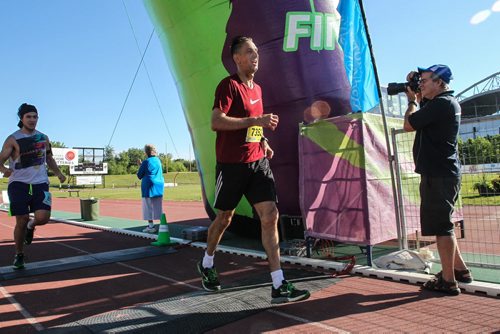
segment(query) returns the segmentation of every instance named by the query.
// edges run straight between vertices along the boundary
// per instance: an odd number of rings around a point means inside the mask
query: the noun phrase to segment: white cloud
[[[500,12],[500,0],[497,0],[492,6],[491,10],[495,12]]]
[[[472,17],[470,21],[471,24],[475,25],[483,22],[491,15],[491,11],[489,10],[483,10],[481,11],[480,11],[474,15]],[[497,3],[500,2],[500,1],[497,1]]]

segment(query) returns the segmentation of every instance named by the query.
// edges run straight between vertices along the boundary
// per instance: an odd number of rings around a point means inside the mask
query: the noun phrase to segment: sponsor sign
[[[77,165],[78,163],[78,150],[65,148],[52,148],[53,157],[56,162],[59,166],[67,165],[70,166]]]
[[[492,164],[487,164],[467,165],[463,165],[461,168],[462,173],[466,174],[485,173],[500,172],[500,163],[490,163]]]
[[[108,174],[108,165],[107,163],[103,163],[99,165],[93,164],[85,164],[71,165],[69,171],[70,175],[104,175]]]
[[[100,175],[87,175],[85,176],[77,176],[76,179],[76,185],[102,185],[102,176]]]

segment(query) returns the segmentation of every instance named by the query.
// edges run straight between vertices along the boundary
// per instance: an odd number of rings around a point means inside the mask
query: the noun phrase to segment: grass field
[[[95,188],[89,186],[81,187],[71,186],[71,188],[80,189],[80,197],[85,198],[92,197],[112,199],[137,199],[141,198],[140,187],[140,180],[134,175],[106,175],[104,178],[104,185],[100,185]],[[180,201],[200,201],[202,197],[199,174],[195,172],[182,172],[176,173],[172,172],[164,175],[166,183],[176,183],[177,187],[165,187],[165,200]],[[500,205],[500,195],[492,196],[479,196],[478,191],[473,188],[474,183],[482,180],[483,175],[473,174],[465,174],[462,180],[462,197],[463,205]],[[53,196],[58,197],[68,197],[69,194],[65,188],[59,190],[59,182],[55,177],[51,177],[50,179]],[[0,190],[7,190],[7,178],[0,178]],[[493,173],[491,174],[484,174],[485,180],[490,181],[498,175]],[[414,179],[416,183],[420,180]],[[70,184],[74,180],[69,180]]]
[[[137,188],[133,187],[129,188],[114,188],[116,189],[108,188],[84,188],[80,190],[79,198],[88,198],[93,197],[103,199],[140,199],[141,197],[140,184]],[[165,187],[164,199],[170,201],[202,201],[201,189],[200,185],[190,185],[182,184],[175,187]],[[69,196],[68,190],[55,188],[56,189],[51,189],[52,195],[57,198],[65,198]]]
[[[464,174],[462,177],[462,187],[461,192],[462,200],[464,205],[493,205],[500,205],[500,195],[490,196],[479,196],[478,190],[474,189],[474,184],[481,181],[484,178],[486,181],[491,182],[491,180],[498,177],[498,174],[494,173],[486,173],[481,175],[477,174]]]
[[[71,185],[70,189],[80,189],[80,198],[85,198],[94,197],[104,199],[141,199],[141,192],[140,188],[141,182],[135,175],[106,175],[104,178],[105,185],[99,185],[95,187],[89,186],[75,186]],[[183,173],[169,173],[164,175],[166,183],[176,183],[178,186],[165,188],[164,199],[172,201],[201,201],[202,199],[200,179],[198,173],[194,172],[187,172]],[[59,189],[59,181],[54,177],[50,177],[51,189],[52,195],[57,198],[69,197],[66,183]],[[0,190],[6,190],[8,179],[2,178],[0,181]],[[74,180],[70,180],[70,185]]]

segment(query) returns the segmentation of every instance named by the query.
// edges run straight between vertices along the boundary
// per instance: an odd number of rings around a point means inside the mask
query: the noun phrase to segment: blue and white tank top
[[[9,178],[9,183],[17,181],[29,184],[49,183],[46,167],[46,154],[49,143],[46,135],[36,130],[31,134],[26,134],[19,130],[12,134],[19,147],[19,155],[15,159],[9,158],[9,167],[14,171]]]

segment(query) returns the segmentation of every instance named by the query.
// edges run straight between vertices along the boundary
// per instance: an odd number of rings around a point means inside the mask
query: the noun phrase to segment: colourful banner
[[[339,39],[344,51],[344,63],[348,77],[352,87],[351,94],[351,107],[354,112],[358,111],[365,112],[370,110],[379,105],[379,99],[375,73],[370,51],[364,22],[360,8],[359,2],[354,0],[345,0],[340,2],[339,7],[339,11],[342,15]]]
[[[191,0],[187,1],[169,0],[144,0],[163,44],[167,59],[177,85],[190,131],[202,181],[207,211],[212,218],[215,181],[215,133],[209,128],[215,89],[220,80],[236,71],[229,49],[231,40],[238,35],[251,36],[259,49],[259,69],[254,79],[262,88],[265,113],[279,114],[280,122],[277,130],[264,132],[276,154],[270,163],[275,176],[279,201],[278,206],[281,214],[300,215],[299,198],[298,133],[299,123],[373,109],[378,103],[373,68],[371,63],[359,4],[353,0],[273,0]],[[246,200],[241,200],[236,213],[241,216],[253,217],[252,209]]]

